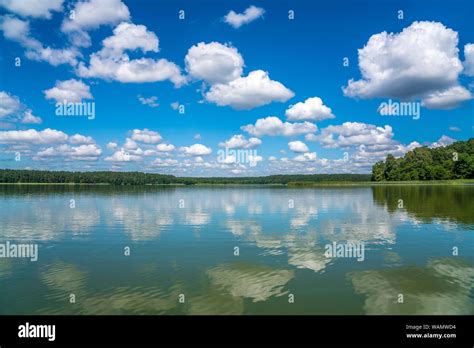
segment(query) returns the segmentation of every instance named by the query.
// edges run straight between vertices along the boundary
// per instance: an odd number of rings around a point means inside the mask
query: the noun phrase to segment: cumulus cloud
[[[316,152],[311,152],[313,153],[307,152],[306,153],[293,157],[293,161],[300,162],[313,162],[317,160],[317,156]]]
[[[458,56],[458,33],[438,22],[415,22],[398,34],[384,32],[372,35],[367,43],[363,48],[358,50],[359,66],[363,78],[356,81],[351,79],[343,90],[346,96],[362,98],[391,97],[404,100],[411,99],[423,99],[433,95],[445,94],[454,87],[464,88],[459,86],[458,77],[463,68]],[[438,108],[446,108],[439,98],[436,103],[430,104]],[[452,105],[454,98],[447,98],[443,100]],[[458,97],[457,102],[466,100]],[[427,100],[425,104],[429,104]]]
[[[304,102],[299,102],[291,106],[287,109],[285,113],[286,117],[290,120],[302,120],[323,121],[321,120],[336,118],[332,113],[331,108],[327,107],[319,97],[314,97],[306,99]]]
[[[116,27],[113,31],[113,35],[103,40],[103,49],[110,55],[120,55],[127,50],[133,51],[134,50],[140,50],[144,53],[149,52],[159,52],[159,40],[155,33],[147,30],[146,26],[123,22]]]
[[[50,147],[39,151],[33,159],[37,160],[39,159],[43,159],[59,157],[63,157],[69,160],[75,160],[90,161],[97,160],[100,155],[101,155],[102,151],[96,144],[83,145],[75,146],[71,146],[67,144],[63,144],[55,147]]]
[[[224,21],[233,27],[238,28],[245,24],[247,24],[263,16],[265,9],[257,7],[252,5],[246,9],[243,13],[237,13],[232,10],[224,17]]]
[[[80,134],[75,134],[69,137],[69,142],[72,144],[78,145],[82,145],[86,144],[87,145],[96,143],[95,142],[93,138],[89,136],[85,136]]]
[[[0,131],[0,143],[7,144],[44,144],[59,143],[64,142],[68,139],[68,135],[61,131],[56,130],[48,128],[41,131],[38,131],[34,129],[20,130]]]
[[[182,147],[181,146],[180,151],[187,155],[194,156],[199,156],[208,155],[212,153],[212,149],[201,144],[195,144],[188,147]]]
[[[90,37],[87,31],[98,28],[103,25],[115,25],[123,21],[130,21],[130,13],[128,7],[120,0],[89,0],[87,1],[80,1],[76,3],[73,9],[74,18],[68,18],[64,20],[61,26],[61,30],[65,33],[69,35],[71,41],[78,46],[88,47],[91,43]]]
[[[89,66],[81,62],[76,70],[77,74],[82,77],[89,78],[99,78],[127,83],[134,83],[155,82],[169,80],[177,87],[185,83],[186,79],[182,76],[180,67],[173,63],[165,59],[159,59],[143,58],[131,59],[125,51],[134,50],[140,50],[144,53],[149,52],[158,52],[158,39],[155,34],[147,30],[145,26],[126,23],[121,23],[113,30],[113,35],[103,40],[103,46],[101,50],[90,55]]]
[[[423,106],[429,109],[451,109],[456,108],[459,104],[472,98],[471,92],[461,86],[455,86],[448,89],[434,92],[425,97],[422,101],[422,106]]]
[[[270,79],[267,72],[260,70],[249,72],[248,76],[238,78],[226,84],[214,84],[205,95],[207,101],[212,102],[220,106],[229,106],[238,110],[246,110],[261,106],[266,105],[274,101],[284,102],[293,97],[294,93],[279,82]]]
[[[20,120],[21,123],[26,124],[40,124],[42,123],[42,119],[32,114],[32,110],[28,109],[27,109],[23,112],[23,116]]]
[[[244,135],[240,134],[238,135],[233,135],[230,139],[220,143],[219,144],[220,147],[230,148],[234,148],[249,149],[254,148],[260,145],[263,142],[259,139],[254,137],[247,139],[246,139]]]
[[[332,125],[322,129],[320,135],[316,136],[317,140],[325,147],[334,148],[340,147],[359,146],[357,145],[389,144],[393,143],[393,135],[392,127],[388,125],[382,127],[378,127],[374,125],[357,122],[346,122],[341,125]]]
[[[0,91],[0,120],[7,122],[29,124],[38,124],[42,123],[42,119],[39,117],[33,115],[32,110],[27,108],[24,104],[20,102],[19,98],[8,93],[4,91]]]
[[[152,108],[155,108],[159,106],[158,102],[157,104],[157,99],[159,99],[155,96],[152,96],[147,98],[140,95],[138,95],[138,100],[139,100],[141,104],[146,105]]]
[[[211,84],[220,83],[227,83],[240,77],[243,71],[244,60],[237,49],[229,45],[214,42],[208,43],[200,42],[189,49],[185,59],[186,69],[190,76],[196,79],[205,81]]]
[[[63,5],[63,0],[50,0],[32,1],[10,0],[0,0],[0,7],[3,7],[9,11],[24,17],[28,17],[43,18],[50,19],[52,16],[52,12],[57,12],[62,11]]]
[[[10,16],[2,16],[0,19],[0,28],[3,32],[4,37],[10,40],[17,42],[26,49],[25,55],[28,59],[39,61],[44,61],[54,66],[65,64],[69,64],[73,66],[77,65],[77,57],[80,56],[80,52],[76,48],[57,49],[45,46],[38,40],[32,37],[31,38],[29,22]]]
[[[280,135],[287,136],[295,136],[304,134],[309,133],[313,133],[317,131],[317,126],[309,122],[298,123],[282,122],[278,117],[274,116],[269,116],[269,117],[258,119],[254,125],[250,124],[241,127],[241,129],[247,132],[252,135],[257,136],[261,136],[265,135],[272,136],[276,136]]]
[[[177,160],[169,158],[167,159],[156,158],[156,159],[149,164],[153,167],[172,167],[178,165],[179,162]]]
[[[304,153],[309,151],[309,150],[306,144],[301,141],[293,141],[288,143],[288,146],[291,151],[299,153]]]
[[[464,53],[465,61],[463,62],[464,68],[464,74],[468,75],[469,76],[474,76],[474,45],[473,43],[469,43],[464,46]]]
[[[4,91],[0,91],[0,118],[4,118],[4,117],[16,114],[20,109],[21,107],[21,103],[17,97],[11,95]]]
[[[71,103],[80,103],[84,99],[93,99],[89,86],[79,80],[71,79],[63,81],[56,81],[55,87],[44,91],[46,99],[53,99],[60,103],[64,102]]]
[[[109,156],[104,159],[105,161],[114,162],[134,162],[139,161],[143,158],[141,156],[133,154],[123,149],[121,149],[117,151],[111,156]]]
[[[162,152],[170,152],[175,150],[175,146],[171,144],[166,144],[162,143],[164,144],[158,144],[156,147],[157,151]]]
[[[158,132],[152,131],[146,128],[142,130],[138,129],[133,129],[131,139],[138,142],[149,144],[156,144],[160,142],[162,138],[160,134]]]
[[[117,148],[118,146],[119,145],[115,142],[108,142],[106,146],[108,148],[106,149],[112,150]]]

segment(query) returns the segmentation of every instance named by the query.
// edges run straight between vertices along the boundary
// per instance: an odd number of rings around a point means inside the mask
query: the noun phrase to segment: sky
[[[436,147],[471,138],[473,133],[474,47],[474,2],[465,0],[441,1],[378,1],[358,0],[320,1],[118,0],[0,0],[0,168],[89,171],[103,170],[152,172],[186,176],[255,176],[275,174],[369,173],[373,164],[391,154],[398,157],[419,146]]]

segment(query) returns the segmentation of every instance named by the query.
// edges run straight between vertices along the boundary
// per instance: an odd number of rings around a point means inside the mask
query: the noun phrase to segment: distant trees
[[[191,185],[200,184],[286,184],[290,182],[315,182],[338,181],[370,181],[370,174],[325,174],[303,175],[276,175],[261,177],[236,177],[180,178],[170,175],[135,172],[77,172],[55,171],[19,170],[4,169],[0,171],[0,183],[66,183],[89,184],[133,185],[148,185],[152,184],[156,185],[171,184]]]
[[[474,179],[474,137],[468,140],[456,142],[448,146],[435,148],[420,147],[406,153],[404,157],[396,158],[390,154],[386,157],[385,161],[380,161],[374,164],[372,168],[372,181],[398,181],[421,180],[438,180],[461,179]]]
[[[177,179],[171,175],[153,174],[137,172],[109,172],[105,171],[99,172],[77,172],[55,171],[18,170],[11,170],[5,169],[0,171],[0,183],[67,183],[90,184],[136,185],[157,184],[171,184]]]

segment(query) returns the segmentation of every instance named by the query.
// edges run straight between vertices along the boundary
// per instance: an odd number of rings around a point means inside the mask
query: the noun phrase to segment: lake
[[[32,243],[38,246],[37,262],[24,258],[0,258],[0,314],[474,314],[474,186],[442,186],[436,185],[335,187],[294,189],[281,187],[245,186],[147,187],[0,185],[0,243]],[[348,255],[328,257],[328,246],[363,246],[363,259]]]

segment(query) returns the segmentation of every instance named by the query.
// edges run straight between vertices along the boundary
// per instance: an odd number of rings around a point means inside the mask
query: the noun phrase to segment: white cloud
[[[194,135],[194,139],[199,140],[201,139],[201,135],[198,133]]]
[[[55,87],[44,91],[46,99],[53,99],[60,103],[64,102],[73,103],[80,103],[84,99],[93,99],[89,86],[79,80],[71,79],[63,81],[56,81]]]
[[[169,159],[171,158],[165,159],[157,158],[149,164],[152,166],[161,167],[170,167],[178,165],[178,161],[174,159]]]
[[[313,153],[307,152],[300,155],[294,157],[293,160],[299,162],[313,162],[317,160],[317,156],[316,152],[311,152]]]
[[[464,68],[464,74],[468,75],[469,76],[474,76],[474,45],[473,43],[469,43],[464,46],[464,51],[465,61],[463,62]]]
[[[459,86],[458,77],[463,68],[458,56],[458,33],[440,23],[423,21],[425,22],[415,22],[398,34],[384,32],[372,35],[366,45],[358,51],[362,79],[355,81],[351,79],[343,90],[346,96],[364,98],[388,97],[402,99],[410,99],[417,98],[423,100],[426,96],[442,94],[454,87]],[[436,108],[445,108],[440,99],[436,104]],[[452,103],[453,99],[447,98],[446,103]]]
[[[146,26],[123,22],[118,25],[113,31],[113,35],[103,40],[103,49],[106,50],[108,55],[121,55],[124,51],[129,50],[131,51],[140,49],[144,53],[151,51],[154,52],[159,52],[159,40],[155,33],[147,30]]]
[[[107,157],[104,159],[105,161],[116,162],[132,162],[139,161],[143,158],[142,157],[132,154],[127,151],[123,150],[125,149],[121,149],[117,151],[111,156]]]
[[[109,149],[112,150],[117,148],[118,146],[119,145],[115,142],[108,142],[106,146],[108,150]]]
[[[65,142],[68,138],[67,134],[57,130],[48,128],[41,131],[33,130],[35,129],[24,130],[20,130],[0,131],[0,143],[4,143],[11,144],[15,143],[24,144],[47,144]]]
[[[85,136],[80,134],[75,134],[69,137],[69,142],[72,144],[78,145],[81,144],[81,145],[85,144],[87,145],[94,144],[95,142],[93,138],[89,136]]]
[[[430,146],[430,148],[444,147],[450,145],[457,140],[449,137],[450,136],[442,135],[437,141],[432,143]]]
[[[195,144],[188,147],[182,147],[181,146],[180,151],[187,155],[195,156],[199,156],[208,155],[212,153],[212,149],[201,144]]]
[[[4,91],[0,91],[0,118],[16,114],[21,108],[21,104],[18,98],[14,96],[9,95],[8,93]]]
[[[89,66],[81,62],[75,72],[80,76],[87,78],[99,78],[127,83],[133,83],[154,82],[170,80],[177,88],[186,82],[185,77],[181,75],[181,70],[179,66],[165,59],[160,59],[156,60],[149,58],[143,58],[131,59],[125,51],[140,49],[143,53],[151,51],[158,52],[158,39],[155,34],[147,30],[145,26],[126,23],[122,23],[114,29],[114,35],[103,40],[103,46],[101,50],[90,55]]]
[[[133,140],[129,138],[126,138],[125,145],[124,143],[124,148],[127,150],[138,150],[139,148],[138,144]]]
[[[457,132],[461,132],[461,129],[459,127],[455,126],[450,126],[449,129],[450,131]]]
[[[144,105],[146,105],[150,107],[155,108],[159,106],[159,103],[158,105],[157,100],[158,99],[156,96],[152,96],[147,98],[140,95],[138,95],[138,100]]]
[[[114,25],[122,21],[128,21],[130,18],[130,13],[127,6],[120,0],[90,0],[88,1],[81,1],[77,2],[74,8],[74,19],[69,18],[63,22],[61,28],[63,32],[68,32],[82,30],[88,30],[97,28],[102,25]]]
[[[224,21],[233,27],[238,28],[245,24],[247,24],[263,16],[265,9],[257,7],[252,5],[246,9],[243,13],[237,13],[232,10],[224,17]]]
[[[323,121],[321,120],[336,118],[332,113],[331,108],[327,107],[319,97],[307,98],[304,102],[299,102],[291,106],[287,109],[285,113],[286,117],[290,120],[304,120]]]
[[[0,7],[3,7],[9,11],[24,17],[28,17],[43,18],[50,19],[52,16],[52,12],[57,11],[55,12],[62,11],[63,0],[42,0],[38,1],[20,0],[0,0]]]
[[[468,90],[461,86],[455,86],[448,89],[434,92],[425,97],[422,101],[422,106],[423,106],[429,109],[452,109],[456,107],[461,103],[468,100],[472,99],[472,95]]]
[[[96,144],[92,144],[76,146],[71,146],[67,144],[63,144],[55,147],[50,147],[42,150],[38,152],[34,158],[35,160],[42,159],[58,157],[64,157],[70,160],[80,160],[89,161],[96,160],[101,155],[102,151]]]
[[[170,152],[175,150],[175,146],[171,144],[166,144],[162,143],[164,144],[158,144],[156,147],[159,152]]]
[[[42,123],[42,118],[32,115],[32,110],[27,108],[25,105],[20,102],[19,98],[8,93],[4,91],[0,91],[0,120],[7,122],[12,122],[14,123],[19,122],[25,124],[38,124]]]
[[[208,43],[200,42],[189,49],[185,59],[186,69],[190,76],[196,79],[205,81],[211,84],[220,83],[226,83],[234,80],[240,77],[243,71],[244,60],[237,49],[231,46],[215,42]]]
[[[309,151],[309,150],[306,144],[301,141],[293,141],[288,143],[288,146],[291,151],[299,153],[304,153]]]
[[[242,126],[241,129],[255,136],[261,136],[265,135],[274,136],[280,135],[287,136],[295,136],[304,134],[309,133],[313,133],[317,131],[317,126],[309,122],[298,123],[282,122],[278,117],[274,116],[268,116],[270,117],[263,118],[256,121],[255,125],[250,124],[245,126]]]
[[[228,140],[224,142],[219,143],[220,148],[221,147],[230,148],[238,148],[249,149],[254,148],[260,145],[262,142],[260,139],[256,138],[252,138],[246,139],[245,136],[241,135],[234,135]]]
[[[240,110],[246,110],[265,105],[275,101],[284,102],[293,97],[294,93],[279,82],[270,79],[267,72],[260,70],[249,72],[248,76],[238,78],[226,84],[214,84],[205,95],[206,100],[214,103],[220,106],[230,106],[235,109]]]
[[[56,49],[50,47],[46,47],[39,41],[31,36],[30,33],[29,22],[25,21],[9,16],[0,16],[0,28],[7,39],[17,42],[25,48],[26,50],[25,54],[28,59],[39,61],[44,61],[54,66],[65,64],[69,64],[73,66],[77,65],[77,57],[80,56],[80,52],[76,48]]]
[[[156,144],[160,142],[162,138],[160,134],[154,131],[145,128],[145,129],[141,130],[137,129],[133,129],[131,139],[140,142],[148,144]]]
[[[123,54],[119,59],[113,59],[99,55],[101,54],[93,53],[90,58],[89,67],[87,67],[81,62],[77,70],[78,75],[85,78],[100,78],[108,80],[114,80],[125,83],[135,83],[156,82],[170,80],[177,88],[185,82],[185,78],[181,74],[180,68],[175,64],[165,59],[160,59],[156,60],[147,58],[134,59],[130,60],[127,54]]]
[[[346,122],[341,125],[334,126],[332,125],[322,129],[320,135],[316,136],[317,139],[323,146],[332,148],[365,145],[370,145],[393,144],[393,136],[392,127],[388,125],[382,127],[378,127],[374,125],[357,122]]]
[[[32,114],[32,110],[28,109],[27,108],[24,112],[20,122],[24,124],[40,124],[42,123],[42,119],[39,117],[35,116]]]

